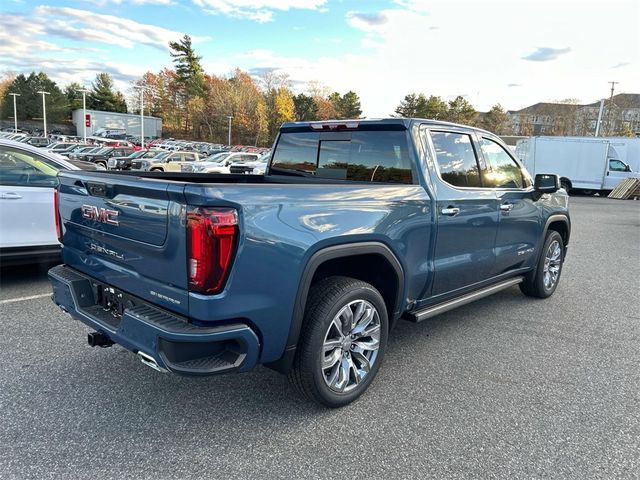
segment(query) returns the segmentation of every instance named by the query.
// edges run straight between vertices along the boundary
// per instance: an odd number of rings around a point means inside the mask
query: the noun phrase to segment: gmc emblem
[[[82,213],[82,217],[91,220],[115,226],[119,226],[119,222],[117,219],[119,212],[117,211],[103,208],[99,208],[95,206],[91,205],[82,205],[81,208]]]

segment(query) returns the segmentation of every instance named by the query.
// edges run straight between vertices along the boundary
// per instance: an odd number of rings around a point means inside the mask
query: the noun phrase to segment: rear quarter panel
[[[234,266],[223,293],[212,298],[190,293],[189,311],[192,318],[204,322],[227,318],[240,311],[261,331],[263,348],[261,361],[266,362],[278,359],[284,350],[293,314],[295,296],[307,261],[315,253],[325,247],[356,242],[375,241],[383,243],[393,251],[401,263],[405,273],[405,299],[419,298],[424,289],[430,272],[429,253],[432,224],[431,200],[421,185],[332,184],[328,185],[191,185],[185,187],[185,198],[188,205],[231,206],[239,211],[241,228],[239,246]]]

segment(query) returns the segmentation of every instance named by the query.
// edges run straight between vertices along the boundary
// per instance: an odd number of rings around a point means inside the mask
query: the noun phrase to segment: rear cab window
[[[430,134],[436,155],[436,159],[441,179],[447,183],[455,187],[470,188],[481,188],[482,184],[480,176],[480,170],[477,156],[474,149],[471,135],[466,133],[439,131],[431,131]]]
[[[295,174],[339,181],[414,184],[412,162],[410,157],[406,129],[402,129],[391,129],[327,131],[285,131],[281,133],[273,155],[271,166],[271,174]]]

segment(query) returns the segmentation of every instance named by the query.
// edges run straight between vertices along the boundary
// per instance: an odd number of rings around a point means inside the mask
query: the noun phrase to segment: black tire
[[[370,284],[348,277],[334,276],[322,280],[313,286],[309,292],[302,329],[294,363],[289,375],[289,379],[302,395],[322,405],[333,408],[344,406],[356,400],[368,387],[376,376],[383,359],[388,336],[388,315],[384,300],[378,291]],[[352,386],[357,374],[349,368],[348,382],[352,390],[340,392],[334,390],[328,385],[331,375],[325,375],[321,364],[325,358],[324,342],[329,333],[334,319],[343,308],[357,301],[364,301],[374,307],[378,314],[380,327],[379,332],[379,347],[368,372],[360,382]],[[347,350],[342,354],[351,361],[351,353]],[[341,358],[335,368],[339,369],[342,364]],[[342,350],[336,349],[339,358]]]
[[[152,168],[149,170],[153,172],[156,171],[162,172],[164,171],[163,168]]]
[[[562,237],[557,231],[549,230],[546,236],[535,271],[528,275],[523,282],[519,285],[521,290],[525,295],[538,298],[548,298],[554,293],[560,280],[565,256],[565,249]],[[546,258],[551,246],[556,241],[560,249],[560,253],[559,268],[555,282],[549,287],[545,282],[545,268]]]
[[[96,162],[96,166],[97,165],[104,167],[106,171],[108,168],[108,166],[106,162],[98,161],[100,162]]]

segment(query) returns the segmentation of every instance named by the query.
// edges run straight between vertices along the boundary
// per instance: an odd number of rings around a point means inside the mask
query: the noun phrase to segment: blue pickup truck
[[[524,295],[546,298],[557,288],[570,237],[568,198],[556,175],[537,175],[535,181],[494,134],[471,127],[420,119],[369,120],[285,123],[281,128],[265,175],[200,175],[184,173],[134,172],[109,173],[61,172],[55,200],[58,234],[62,244],[64,264],[49,270],[56,305],[96,331],[89,334],[89,345],[107,347],[116,343],[137,354],[142,362],[155,370],[193,376],[246,371],[261,363],[288,375],[305,396],[331,408],[349,404],[368,388],[383,361],[389,333],[400,318],[417,322],[518,284]]]

